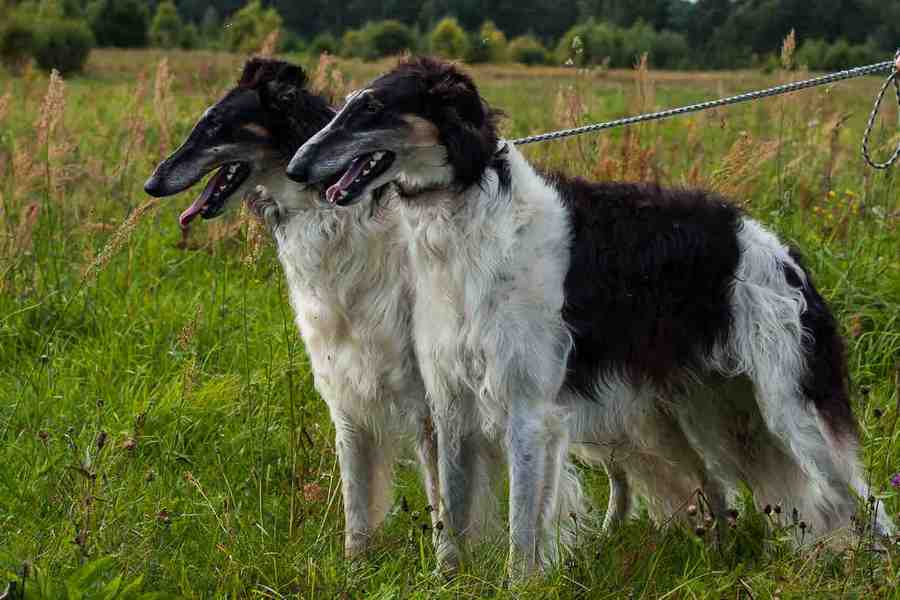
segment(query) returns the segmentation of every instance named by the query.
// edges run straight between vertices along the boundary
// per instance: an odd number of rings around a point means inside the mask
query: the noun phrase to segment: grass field
[[[314,387],[272,248],[241,212],[195,227],[189,239],[181,239],[176,216],[192,199],[190,192],[162,202],[149,202],[141,187],[156,162],[176,146],[202,111],[234,80],[241,57],[200,53],[94,51],[85,76],[62,83],[31,71],[19,78],[0,75],[0,588],[26,574],[26,592],[42,598],[113,598],[158,593],[161,597],[446,598],[695,598],[900,597],[900,547],[876,555],[862,543],[838,553],[819,546],[793,553],[786,542],[799,533],[788,515],[767,517],[742,505],[731,542],[723,547],[683,526],[657,529],[644,517],[608,539],[586,533],[583,548],[557,570],[521,589],[504,587],[502,542],[479,550],[465,572],[451,583],[431,576],[435,559],[423,528],[425,500],[410,462],[399,466],[395,509],[369,560],[351,566],[342,559],[342,514],[331,424]],[[879,81],[867,79],[599,136],[532,146],[526,152],[536,163],[599,179],[653,179],[667,184],[707,186],[728,194],[746,210],[803,250],[822,290],[838,315],[850,348],[854,408],[861,425],[872,492],[896,518],[900,496],[888,481],[900,468],[900,231],[900,170],[870,171],[859,158],[859,140]],[[514,136],[701,100],[786,80],[801,74],[604,72],[493,66],[472,69],[486,97],[508,113],[504,130]],[[339,94],[389,66],[306,61],[319,86]],[[898,140],[898,109],[889,106],[876,132],[879,156]],[[599,511],[605,507],[606,481],[601,472],[584,471]]]

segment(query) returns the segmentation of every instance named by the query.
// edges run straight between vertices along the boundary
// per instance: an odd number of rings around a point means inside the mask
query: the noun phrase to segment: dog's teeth
[[[368,175],[371,171],[371,169],[365,169],[362,173],[363,176]]]
[[[379,152],[374,153],[373,157],[375,162],[379,160],[384,156],[384,152],[379,151]]]

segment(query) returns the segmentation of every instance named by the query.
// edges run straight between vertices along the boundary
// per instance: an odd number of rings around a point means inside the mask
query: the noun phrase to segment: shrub
[[[150,16],[145,3],[138,0],[94,0],[88,6],[87,13],[88,21],[98,46],[123,47],[142,47],[147,45]]]
[[[232,51],[249,52],[258,49],[266,38],[274,31],[280,29],[282,25],[282,18],[273,7],[263,8],[260,0],[253,0],[239,10],[229,19],[230,25],[224,32],[224,46]]]
[[[394,20],[385,20],[378,22],[374,22],[367,25],[363,32],[367,40],[370,51],[374,58],[397,55],[403,52],[415,49],[415,36],[412,30],[401,22]]]
[[[609,24],[590,20],[572,28],[564,34],[557,48],[557,58],[562,62],[569,60],[580,66],[607,62],[614,68],[631,68],[643,53],[647,53],[651,64],[659,68],[684,68],[690,66],[690,51],[687,41],[683,35],[670,31],[657,31],[645,23],[640,21],[625,29]]]
[[[549,54],[542,44],[536,38],[526,35],[520,36],[512,40],[509,45],[509,54],[511,59],[515,62],[527,65],[532,65],[547,64],[549,61]]]
[[[429,43],[431,51],[446,58],[461,58],[465,55],[467,47],[467,37],[465,32],[456,19],[447,17],[439,21],[429,36]]]
[[[340,53],[344,56],[354,58],[366,59],[370,56],[371,50],[369,47],[369,41],[364,31],[360,29],[358,30],[348,30],[343,34],[340,44]],[[316,53],[321,55],[321,52]]]
[[[314,55],[317,56],[324,53],[332,54],[336,54],[338,49],[338,43],[334,35],[328,32],[324,32],[317,35],[311,42],[309,48],[310,52]]]
[[[473,35],[469,45],[466,60],[471,63],[501,62],[507,59],[507,40],[505,34],[500,30],[496,26],[492,21],[485,21],[481,27],[478,33]]]
[[[165,0],[157,6],[157,10],[150,26],[150,39],[153,45],[158,47],[169,48],[175,47],[182,44],[184,33],[184,26],[173,1],[171,0]]]
[[[0,62],[14,74],[18,74],[30,60],[36,46],[36,36],[32,25],[20,18],[12,17],[0,25]]]
[[[180,37],[179,46],[183,49],[189,50],[199,48],[204,45],[199,30],[196,25],[192,23],[188,23],[183,29]]]
[[[40,23],[36,40],[35,59],[38,65],[45,70],[57,69],[60,73],[65,74],[81,71],[95,42],[94,36],[87,24],[81,21],[60,19],[44,20]]]

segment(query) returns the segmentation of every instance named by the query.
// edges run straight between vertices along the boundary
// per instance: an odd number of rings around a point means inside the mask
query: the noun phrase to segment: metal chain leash
[[[523,145],[546,141],[556,140],[578,135],[624,126],[663,119],[706,110],[789,93],[836,82],[889,71],[893,71],[883,86],[870,116],[863,142],[863,154],[867,162],[875,168],[883,169],[895,162],[900,154],[900,145],[886,163],[875,163],[869,158],[868,141],[880,104],[888,86],[893,82],[897,92],[898,104],[900,104],[900,75],[896,60],[900,60],[900,49],[894,59],[849,69],[826,75],[723,98],[671,109],[551,132],[511,140],[512,144]]]
[[[869,148],[869,141],[881,103],[890,84],[893,83],[899,108],[900,108],[900,48],[895,55],[895,69],[883,84],[878,94],[874,105],[869,117],[862,141],[862,154],[864,159],[868,165],[875,169],[888,169],[900,156],[900,143],[899,141],[897,147],[888,159],[884,162],[880,163],[876,162],[871,158]]]

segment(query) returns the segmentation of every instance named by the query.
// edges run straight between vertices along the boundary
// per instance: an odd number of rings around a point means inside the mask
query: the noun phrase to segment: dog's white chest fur
[[[562,319],[563,281],[568,268],[569,222],[554,190],[532,171],[516,151],[509,153],[514,185],[510,190],[501,190],[496,174],[490,172],[482,187],[475,187],[461,195],[436,194],[433,203],[426,197],[418,197],[415,202],[405,202],[402,211],[415,287],[414,336],[423,376],[437,411],[465,411],[468,407],[440,405],[474,393],[482,425],[490,430],[503,429],[511,397],[554,397],[559,384],[560,362],[566,360],[571,343]]]
[[[378,430],[395,421],[398,429],[423,408],[423,393],[412,351],[406,251],[401,242],[395,212],[387,210],[373,217],[367,205],[347,210],[325,210],[318,208],[297,212],[275,230],[279,257],[284,268],[297,323],[309,355],[318,391],[329,403],[332,413],[352,414],[361,422],[379,425]]]

